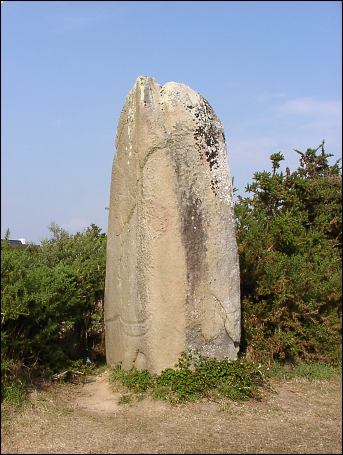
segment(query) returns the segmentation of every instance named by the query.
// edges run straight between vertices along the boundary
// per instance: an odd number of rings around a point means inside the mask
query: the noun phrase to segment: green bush
[[[235,207],[241,278],[241,291],[243,315],[243,351],[249,359],[266,362],[280,361],[293,362],[308,360],[336,363],[341,355],[341,298],[342,294],[341,251],[342,242],[341,231],[341,190],[342,174],[337,162],[332,166],[327,161],[330,156],[324,152],[324,143],[318,148],[300,152],[300,162],[297,170],[292,172],[287,168],[285,172],[278,171],[284,156],[280,153],[272,155],[272,172],[255,172],[253,183],[246,188],[250,195],[245,198],[239,197]]]
[[[89,356],[94,360],[99,357],[104,357],[103,308],[106,238],[97,226],[92,225],[83,232],[71,235],[54,224],[50,227],[52,234],[52,239],[43,241],[40,247],[14,248],[6,240],[1,243],[1,292],[2,296],[1,325],[2,362],[10,361],[20,365],[25,365],[26,370],[31,371],[57,372],[71,361]]]

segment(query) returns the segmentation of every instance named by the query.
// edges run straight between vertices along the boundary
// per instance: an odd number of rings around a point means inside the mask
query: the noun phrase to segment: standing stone
[[[114,159],[111,183],[107,252],[105,299],[105,333],[107,362],[111,367],[121,363],[124,369],[138,368],[158,373],[164,368],[173,367],[182,351],[195,350],[207,356],[236,358],[240,337],[240,305],[239,266],[235,236],[231,185],[223,127],[208,102],[200,95],[184,84],[170,82],[161,87],[151,77],[139,77],[127,98],[119,120],[116,142],[117,152]]]

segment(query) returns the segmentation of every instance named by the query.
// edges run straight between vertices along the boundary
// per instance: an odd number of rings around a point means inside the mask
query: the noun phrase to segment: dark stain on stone
[[[211,179],[211,188],[215,195],[217,195],[217,193],[219,186],[219,182],[217,178],[213,178],[215,179]]]
[[[203,218],[203,212],[201,200],[195,194],[191,183],[188,179],[188,173],[183,171],[187,164],[185,161],[183,150],[173,154],[173,161],[177,182],[177,190],[181,222],[181,230],[182,242],[184,246],[186,255],[187,280],[191,294],[195,292],[196,286],[199,281],[205,267],[206,243],[207,238]]]
[[[183,205],[182,212],[182,237],[186,253],[187,273],[187,279],[192,293],[194,292],[196,285],[199,281],[203,270],[204,255],[206,250],[206,241],[203,223],[201,203],[200,199],[196,198],[195,199],[191,192],[188,196],[184,195],[186,198]]]

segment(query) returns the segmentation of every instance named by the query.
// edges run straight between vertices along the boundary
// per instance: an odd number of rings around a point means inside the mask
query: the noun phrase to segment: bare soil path
[[[35,394],[31,398],[31,404],[5,418],[2,424],[1,453],[45,453],[72,453],[76,454],[91,453],[181,453],[249,453],[253,454],[264,453],[280,454],[285,453],[323,453],[327,454],[342,453],[342,403],[342,388],[341,379],[337,378],[326,381],[293,380],[273,383],[274,392],[266,390],[262,401],[251,401],[239,404],[230,402],[215,403],[206,401],[176,406],[146,398],[130,404],[119,404],[120,392],[113,392],[106,373],[90,378],[86,384],[60,384]]]

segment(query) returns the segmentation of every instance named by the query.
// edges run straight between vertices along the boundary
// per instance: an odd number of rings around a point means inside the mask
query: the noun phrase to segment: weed
[[[22,405],[26,398],[27,394],[27,388],[23,382],[19,380],[12,380],[14,381],[9,381],[5,386],[3,390],[3,399],[7,402],[15,405],[18,406]]]
[[[120,382],[130,390],[136,393],[146,392],[148,388],[152,386],[152,375],[146,370],[142,370],[142,371],[134,369],[129,371],[122,370],[120,366],[112,370],[112,376],[111,378],[113,382],[118,381]]]
[[[5,358],[1,358],[1,400],[10,404],[13,404],[18,406],[22,404],[26,398],[27,394],[27,384],[21,372],[21,364]]]
[[[204,397],[228,398],[235,401],[245,400],[249,398],[259,398],[258,388],[263,385],[265,378],[260,368],[254,364],[241,360],[237,361],[221,360],[208,357],[195,353],[182,353],[174,369],[168,367],[158,375],[151,375],[147,370],[139,371],[134,369],[130,371],[125,371],[118,367],[113,370],[111,377],[114,382],[118,381],[135,393],[141,393],[149,391],[155,399],[166,400],[172,403],[178,403],[197,400]]]

